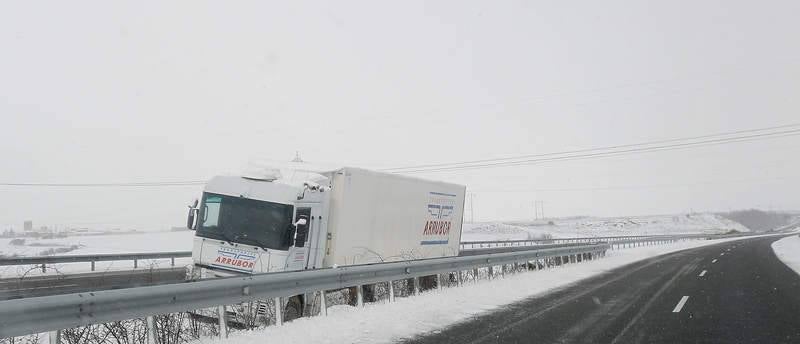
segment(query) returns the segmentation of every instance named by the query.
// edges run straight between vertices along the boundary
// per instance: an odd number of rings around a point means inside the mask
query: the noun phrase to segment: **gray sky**
[[[118,2],[5,2],[0,5],[0,182],[94,183],[205,179],[213,175],[236,172],[250,159],[288,160],[299,150],[305,160],[379,168],[544,153],[756,128],[800,122],[800,1],[639,1],[570,2],[514,1],[161,2],[122,1]],[[628,215],[755,207],[796,210],[800,188],[800,138],[795,137],[678,151],[543,165],[423,174],[427,177],[461,182],[476,192],[477,219],[520,219],[532,217],[532,201],[544,199],[546,215]],[[186,204],[199,193],[200,187],[138,188],[25,188],[0,186],[0,226],[19,226],[27,218],[39,224],[119,224],[123,226],[169,226],[184,223]]]

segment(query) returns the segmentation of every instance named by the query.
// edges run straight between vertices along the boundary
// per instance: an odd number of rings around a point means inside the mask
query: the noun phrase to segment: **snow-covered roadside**
[[[493,280],[467,284],[463,287],[432,291],[416,297],[398,298],[397,302],[388,304],[369,304],[363,309],[346,306],[338,306],[330,308],[328,317],[314,317],[295,320],[280,327],[269,327],[255,331],[232,333],[230,338],[221,342],[238,344],[261,343],[265,341],[284,343],[360,343],[391,342],[418,334],[437,330],[487,311],[576,282],[583,279],[641,260],[663,254],[687,249],[743,239],[743,237],[719,240],[683,242],[665,245],[610,251],[604,259],[584,264],[575,264],[543,271],[511,275]],[[219,342],[214,338],[206,338],[200,342]]]
[[[144,232],[132,234],[84,236],[48,239],[25,238],[27,244],[18,246],[9,244],[12,239],[0,239],[0,254],[27,256],[38,256],[40,252],[49,248],[55,248],[75,246],[81,247],[69,252],[57,254],[64,255],[138,253],[176,251],[190,251],[192,248],[194,232],[189,231],[179,232]],[[67,273],[90,272],[90,262],[49,265],[45,273],[42,273],[40,268],[32,265],[6,266],[0,266],[0,278],[17,278],[25,276],[52,275],[58,275]],[[96,262],[96,271],[132,270],[134,265],[133,261]],[[170,259],[140,260],[138,264],[139,269],[160,268],[170,267]],[[177,267],[191,264],[191,258],[180,258],[175,261]]]
[[[777,257],[785,264],[797,273],[800,274],[800,236],[790,236],[777,241],[773,242],[771,246]]]

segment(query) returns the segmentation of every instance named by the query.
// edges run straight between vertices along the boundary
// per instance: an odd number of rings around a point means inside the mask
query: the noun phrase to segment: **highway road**
[[[114,289],[179,282],[185,280],[186,268],[182,267],[147,269],[69,274],[54,276],[41,276],[29,277],[21,279],[17,278],[0,279],[0,300],[4,300],[28,297],[32,297],[91,291]]]
[[[409,343],[800,343],[800,277],[777,259],[769,245],[781,237],[762,237],[712,245],[674,253],[641,261],[552,292],[525,300],[434,333],[410,339]]]

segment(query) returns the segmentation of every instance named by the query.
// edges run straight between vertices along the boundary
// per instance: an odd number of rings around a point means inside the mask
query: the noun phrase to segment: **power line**
[[[387,171],[391,171],[411,169],[418,169],[434,167],[447,167],[455,165],[460,165],[475,164],[508,160],[513,160],[551,156],[598,151],[602,151],[616,149],[660,144],[674,142],[697,140],[707,138],[729,136],[739,134],[772,130],[790,128],[800,127],[800,124],[790,124],[786,125],[763,128],[744,130],[689,137],[668,139],[631,144],[609,146],[576,150],[538,154],[524,155],[511,157],[475,160],[459,162],[421,165],[409,166],[396,168],[384,169]]]
[[[111,183],[0,183],[0,186],[19,187],[151,187],[174,186],[189,186],[202,185],[206,183],[206,181],[200,181],[194,180],[192,181],[180,181],[158,182],[133,182]]]
[[[800,135],[800,129],[793,129],[746,135],[731,136],[735,134],[764,131],[779,128],[799,127],[799,124],[785,126],[757,129],[687,138],[656,141],[634,144],[585,149],[579,150],[512,157],[506,158],[479,160],[441,164],[421,165],[389,169],[390,172],[403,173],[437,172],[476,169],[506,166],[529,165],[550,162],[591,159],[641,153],[693,148],[732,143],[762,140],[767,139]],[[709,138],[718,136],[719,138],[697,141],[698,138]],[[681,143],[655,145],[659,142],[663,143],[670,142],[679,142]],[[696,140],[692,142],[680,142],[688,140]],[[628,149],[618,149],[632,147]]]
[[[677,138],[638,143],[549,153],[525,155],[510,157],[435,164],[418,165],[386,169],[382,171],[398,173],[413,173],[455,171],[525,165],[532,165],[544,163],[603,158],[625,155],[695,148],[732,143],[753,141],[800,135],[800,123],[754,129],[742,130],[691,137]],[[2,182],[0,186],[13,187],[156,187],[179,186],[193,186],[206,184],[206,180],[190,180],[186,181],[129,182],[109,183],[34,183]],[[756,133],[748,135],[741,134]]]
[[[670,184],[659,184],[637,185],[618,186],[596,187],[574,188],[556,188],[526,189],[522,188],[518,189],[495,189],[497,190],[486,189],[468,190],[469,192],[480,193],[521,193],[544,192],[568,192],[591,191],[633,190],[646,189],[671,188],[688,187],[707,185],[723,185],[735,183],[754,183],[798,179],[793,176],[782,176],[784,177],[749,179],[721,180],[711,181],[701,181],[692,183]]]

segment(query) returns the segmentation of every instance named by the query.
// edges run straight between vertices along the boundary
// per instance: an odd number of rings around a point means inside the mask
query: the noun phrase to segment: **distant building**
[[[31,220],[26,220],[28,221],[24,221],[24,232],[32,232],[33,230],[33,224]]]

